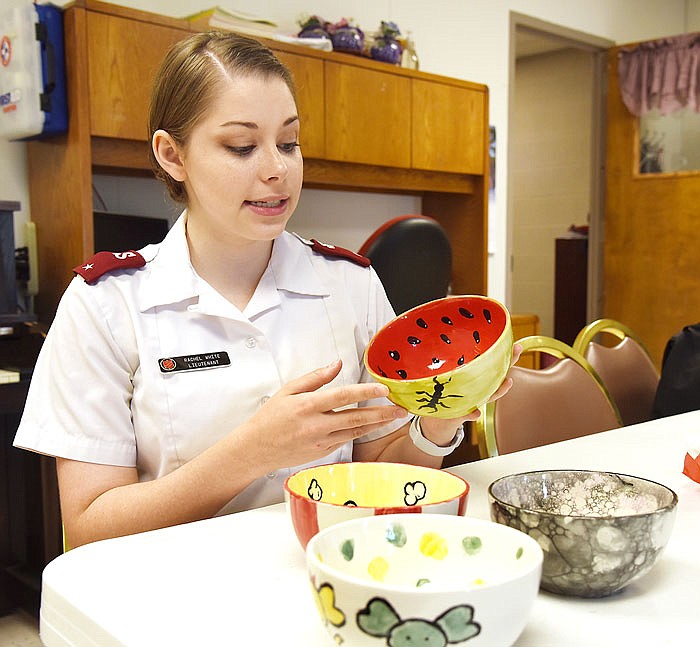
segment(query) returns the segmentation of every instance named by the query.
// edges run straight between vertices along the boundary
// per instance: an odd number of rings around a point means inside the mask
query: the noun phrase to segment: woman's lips
[[[258,214],[266,216],[273,216],[281,214],[285,212],[287,208],[288,198],[279,198],[281,199],[254,201],[246,201],[245,204],[253,211]]]

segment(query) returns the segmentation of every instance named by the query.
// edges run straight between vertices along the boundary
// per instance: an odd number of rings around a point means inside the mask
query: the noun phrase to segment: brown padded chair
[[[535,369],[514,366],[510,372],[514,384],[507,394],[498,400],[485,405],[475,427],[481,457],[489,457],[518,451],[620,427],[621,421],[618,410],[596,372],[585,359],[570,346],[554,338],[543,336],[530,336],[517,341],[523,348],[523,354],[530,352],[544,352],[557,358],[556,362],[543,368]]]
[[[660,377],[655,365],[640,338],[624,324],[612,319],[599,319],[584,327],[575,339],[573,347],[589,361],[601,378],[618,407],[624,424],[631,425],[651,419],[654,400]],[[608,333],[614,337],[615,345],[611,346],[602,344],[602,333]],[[598,337],[599,341],[593,341]]]

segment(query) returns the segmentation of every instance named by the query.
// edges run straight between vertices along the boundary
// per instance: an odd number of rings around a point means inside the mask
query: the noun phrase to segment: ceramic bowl
[[[492,522],[465,517],[438,515],[394,515],[353,520],[330,527],[316,535],[308,544],[306,556],[312,591],[321,619],[337,644],[373,647],[388,645],[392,647],[443,647],[448,644],[502,647],[513,644],[525,626],[538,591],[543,555],[538,543],[523,533]]]
[[[557,470],[528,472],[503,477],[493,482],[488,489],[491,506],[491,519],[527,533],[538,541],[545,553],[541,588],[555,593],[584,597],[602,597],[615,593],[650,570],[668,541],[673,525],[678,496],[666,486],[642,478],[609,472]]]
[[[466,415],[484,403],[503,381],[510,367],[512,356],[513,336],[509,311],[496,300],[481,296],[453,296],[432,301],[409,310],[388,323],[373,336],[365,352],[364,362],[373,379],[388,386],[390,400],[417,415],[444,418],[458,418]]]
[[[330,525],[351,519],[393,513],[430,513],[464,515],[466,510],[469,486],[461,477],[442,470],[405,464],[381,462],[352,462],[317,466],[301,470],[288,478],[284,485],[287,508],[299,540],[304,548],[312,536]]]

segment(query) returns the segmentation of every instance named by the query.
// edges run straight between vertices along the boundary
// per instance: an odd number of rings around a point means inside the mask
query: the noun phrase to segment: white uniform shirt
[[[330,386],[370,381],[362,360],[365,347],[376,330],[395,316],[375,271],[349,261],[320,255],[295,235],[285,232],[275,240],[270,262],[243,313],[197,275],[189,261],[184,213],[161,243],[144,248],[145,267],[107,273],[91,286],[77,276],[67,288],[37,361],[24,412],[14,445],[53,456],[94,463],[137,467],[140,481],[155,479],[175,470],[251,417],[265,401],[290,380],[341,357],[343,370]],[[221,510],[222,514],[283,501],[283,480],[302,465],[262,476]],[[162,372],[160,359],[227,353],[231,364],[198,370]],[[344,462],[352,460],[351,442],[316,463]],[[357,442],[384,436],[406,422],[399,420]]]

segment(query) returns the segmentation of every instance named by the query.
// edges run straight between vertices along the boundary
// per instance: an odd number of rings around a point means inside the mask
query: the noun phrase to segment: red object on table
[[[684,464],[683,474],[684,474],[696,482],[700,483],[700,453],[694,458],[689,454],[691,453],[686,453]]]

